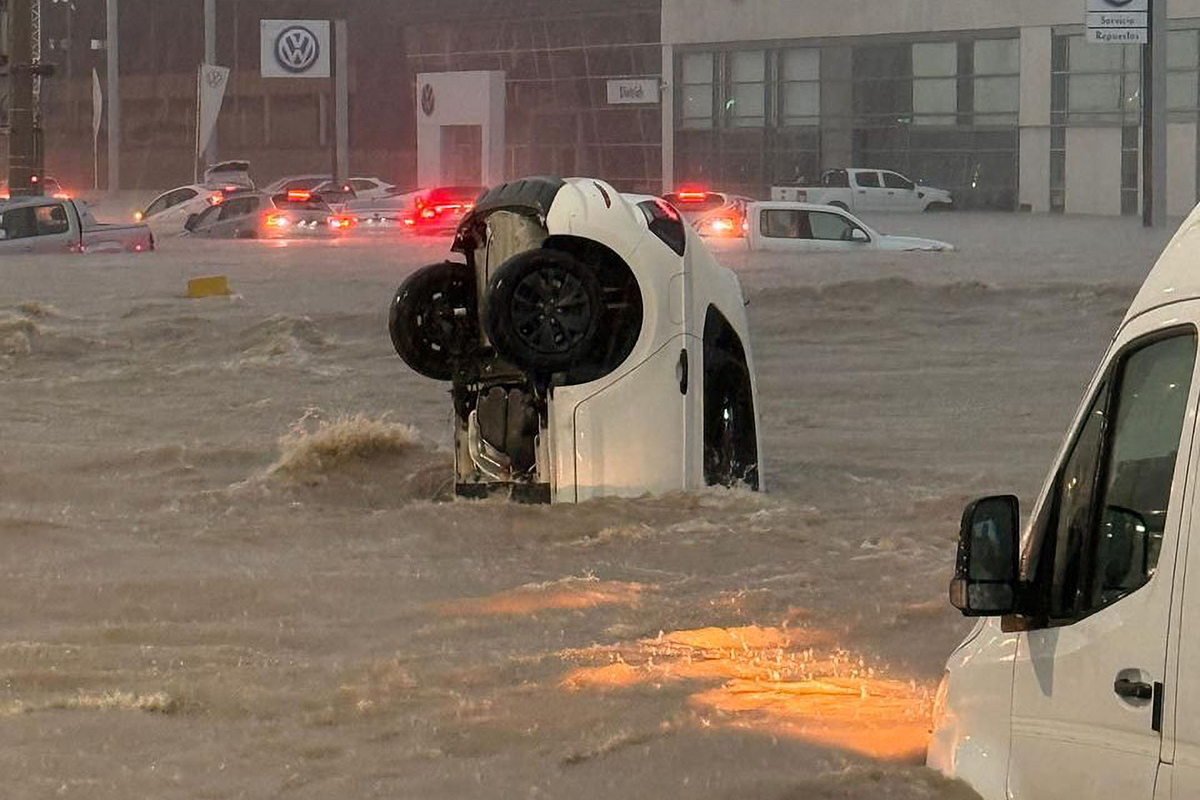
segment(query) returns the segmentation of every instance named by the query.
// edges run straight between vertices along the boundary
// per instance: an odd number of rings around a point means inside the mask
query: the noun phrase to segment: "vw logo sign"
[[[292,26],[282,31],[276,39],[274,47],[275,58],[280,67],[291,73],[298,74],[309,70],[316,62],[320,55],[320,46],[318,38],[307,28],[300,26]]]
[[[205,80],[209,88],[216,89],[223,83],[225,76],[220,70],[208,70],[205,74]]]
[[[434,90],[431,84],[425,83],[422,88],[420,102],[422,111],[426,116],[430,116],[434,113],[436,100]]]

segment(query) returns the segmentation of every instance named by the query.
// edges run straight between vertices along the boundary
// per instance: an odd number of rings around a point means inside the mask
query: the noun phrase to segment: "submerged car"
[[[856,252],[864,250],[941,252],[955,250],[954,246],[947,242],[926,238],[881,234],[841,207],[787,201],[750,202],[746,208],[746,242],[751,250],[799,252]]]
[[[746,217],[748,204],[755,201],[748,197],[685,187],[662,196],[677,208],[687,221],[691,223],[702,236],[717,238],[739,238],[744,236],[746,231]]]
[[[184,227],[189,235],[211,238],[255,239],[260,238],[291,238],[299,236],[335,235],[355,227],[355,217],[335,213],[321,197],[305,190],[294,190],[274,195],[255,191],[232,194],[205,211],[189,218]]]
[[[483,191],[483,187],[469,186],[444,186],[416,193],[413,197],[411,209],[403,220],[404,225],[415,233],[423,235],[443,235],[453,233],[461,221],[473,208],[477,199]]]
[[[452,248],[461,258],[423,267],[408,277],[393,296],[388,322],[394,347],[407,364],[423,376],[450,383],[454,414],[455,486],[459,496],[480,497],[496,494],[533,502],[575,502],[605,496],[635,496],[697,489],[709,485],[763,487],[756,387],[744,301],[736,275],[719,264],[673,206],[658,197],[623,196],[605,182],[586,178],[529,178],[489,188],[458,225]]]

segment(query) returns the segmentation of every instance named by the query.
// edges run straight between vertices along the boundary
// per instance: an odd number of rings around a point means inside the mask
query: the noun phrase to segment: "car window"
[[[349,181],[349,185],[356,191],[367,191],[376,188],[376,184],[372,181],[363,179],[354,179]]]
[[[34,207],[23,207],[4,211],[0,216],[0,226],[5,232],[5,238],[9,240],[37,236],[37,222]]]
[[[244,197],[229,200],[221,204],[219,219],[224,220],[239,217],[253,212],[258,207],[258,198],[254,197]]]
[[[190,200],[196,197],[198,193],[196,190],[188,188],[182,188],[173,191],[167,195],[167,208],[173,207]]]
[[[206,225],[216,221],[222,210],[221,206],[211,206],[206,209],[197,216],[189,228],[193,230],[199,229]]]
[[[852,241],[852,232],[859,227],[840,214],[829,212],[820,212],[814,211],[807,214],[810,237],[817,240],[834,241]]]
[[[62,204],[40,206],[35,209],[35,216],[38,236],[53,235],[69,232],[69,223],[66,208]]]
[[[1040,552],[1038,573],[1046,585],[1045,609],[1050,620],[1073,622],[1126,596],[1147,583],[1155,573],[1162,544],[1177,454],[1183,429],[1196,354],[1196,335],[1190,331],[1151,341],[1123,356],[1111,378],[1101,384],[1060,472],[1050,498],[1045,521],[1035,522],[1034,532]]]
[[[892,189],[898,189],[911,191],[915,188],[915,184],[897,173],[889,172],[882,173],[884,187]]]
[[[763,236],[769,238],[787,238],[792,239],[811,238],[811,232],[806,234],[802,232],[807,226],[807,213],[798,210],[788,209],[766,209],[761,212],[760,225]]]
[[[870,188],[880,188],[879,174],[875,172],[858,172],[855,177],[855,181],[859,187]]]
[[[144,217],[149,217],[157,214],[167,209],[172,194],[172,191],[158,197],[149,205],[144,213]]]

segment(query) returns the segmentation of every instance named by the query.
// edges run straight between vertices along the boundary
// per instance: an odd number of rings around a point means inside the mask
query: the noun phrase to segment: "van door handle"
[[[677,365],[677,377],[679,381],[679,389],[682,395],[688,394],[689,380],[689,372],[688,353],[686,349],[682,349],[680,354],[679,361]]]
[[[1149,683],[1132,681],[1126,678],[1115,679],[1113,687],[1115,693],[1119,696],[1124,698],[1142,700],[1151,700],[1154,696],[1154,687]]]

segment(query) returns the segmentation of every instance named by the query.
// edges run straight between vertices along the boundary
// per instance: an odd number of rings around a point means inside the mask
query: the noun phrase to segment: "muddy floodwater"
[[[1143,232],[1135,221],[953,214],[869,219],[884,230],[951,240],[958,253],[773,256],[723,248],[721,256],[743,279],[758,366],[767,494],[727,491],[548,507],[447,499],[451,410],[446,387],[410,372],[390,349],[385,318],[392,288],[419,265],[445,257],[447,242],[361,231],[336,244],[163,241],[159,253],[137,257],[5,257],[0,266],[0,796],[7,799],[470,798],[969,798],[973,793],[921,767],[935,689],[946,657],[970,626],[945,601],[961,505],[974,495],[1015,490],[1029,506],[1106,343],[1168,234]],[[226,274],[234,295],[193,301],[181,297],[188,277]]]

